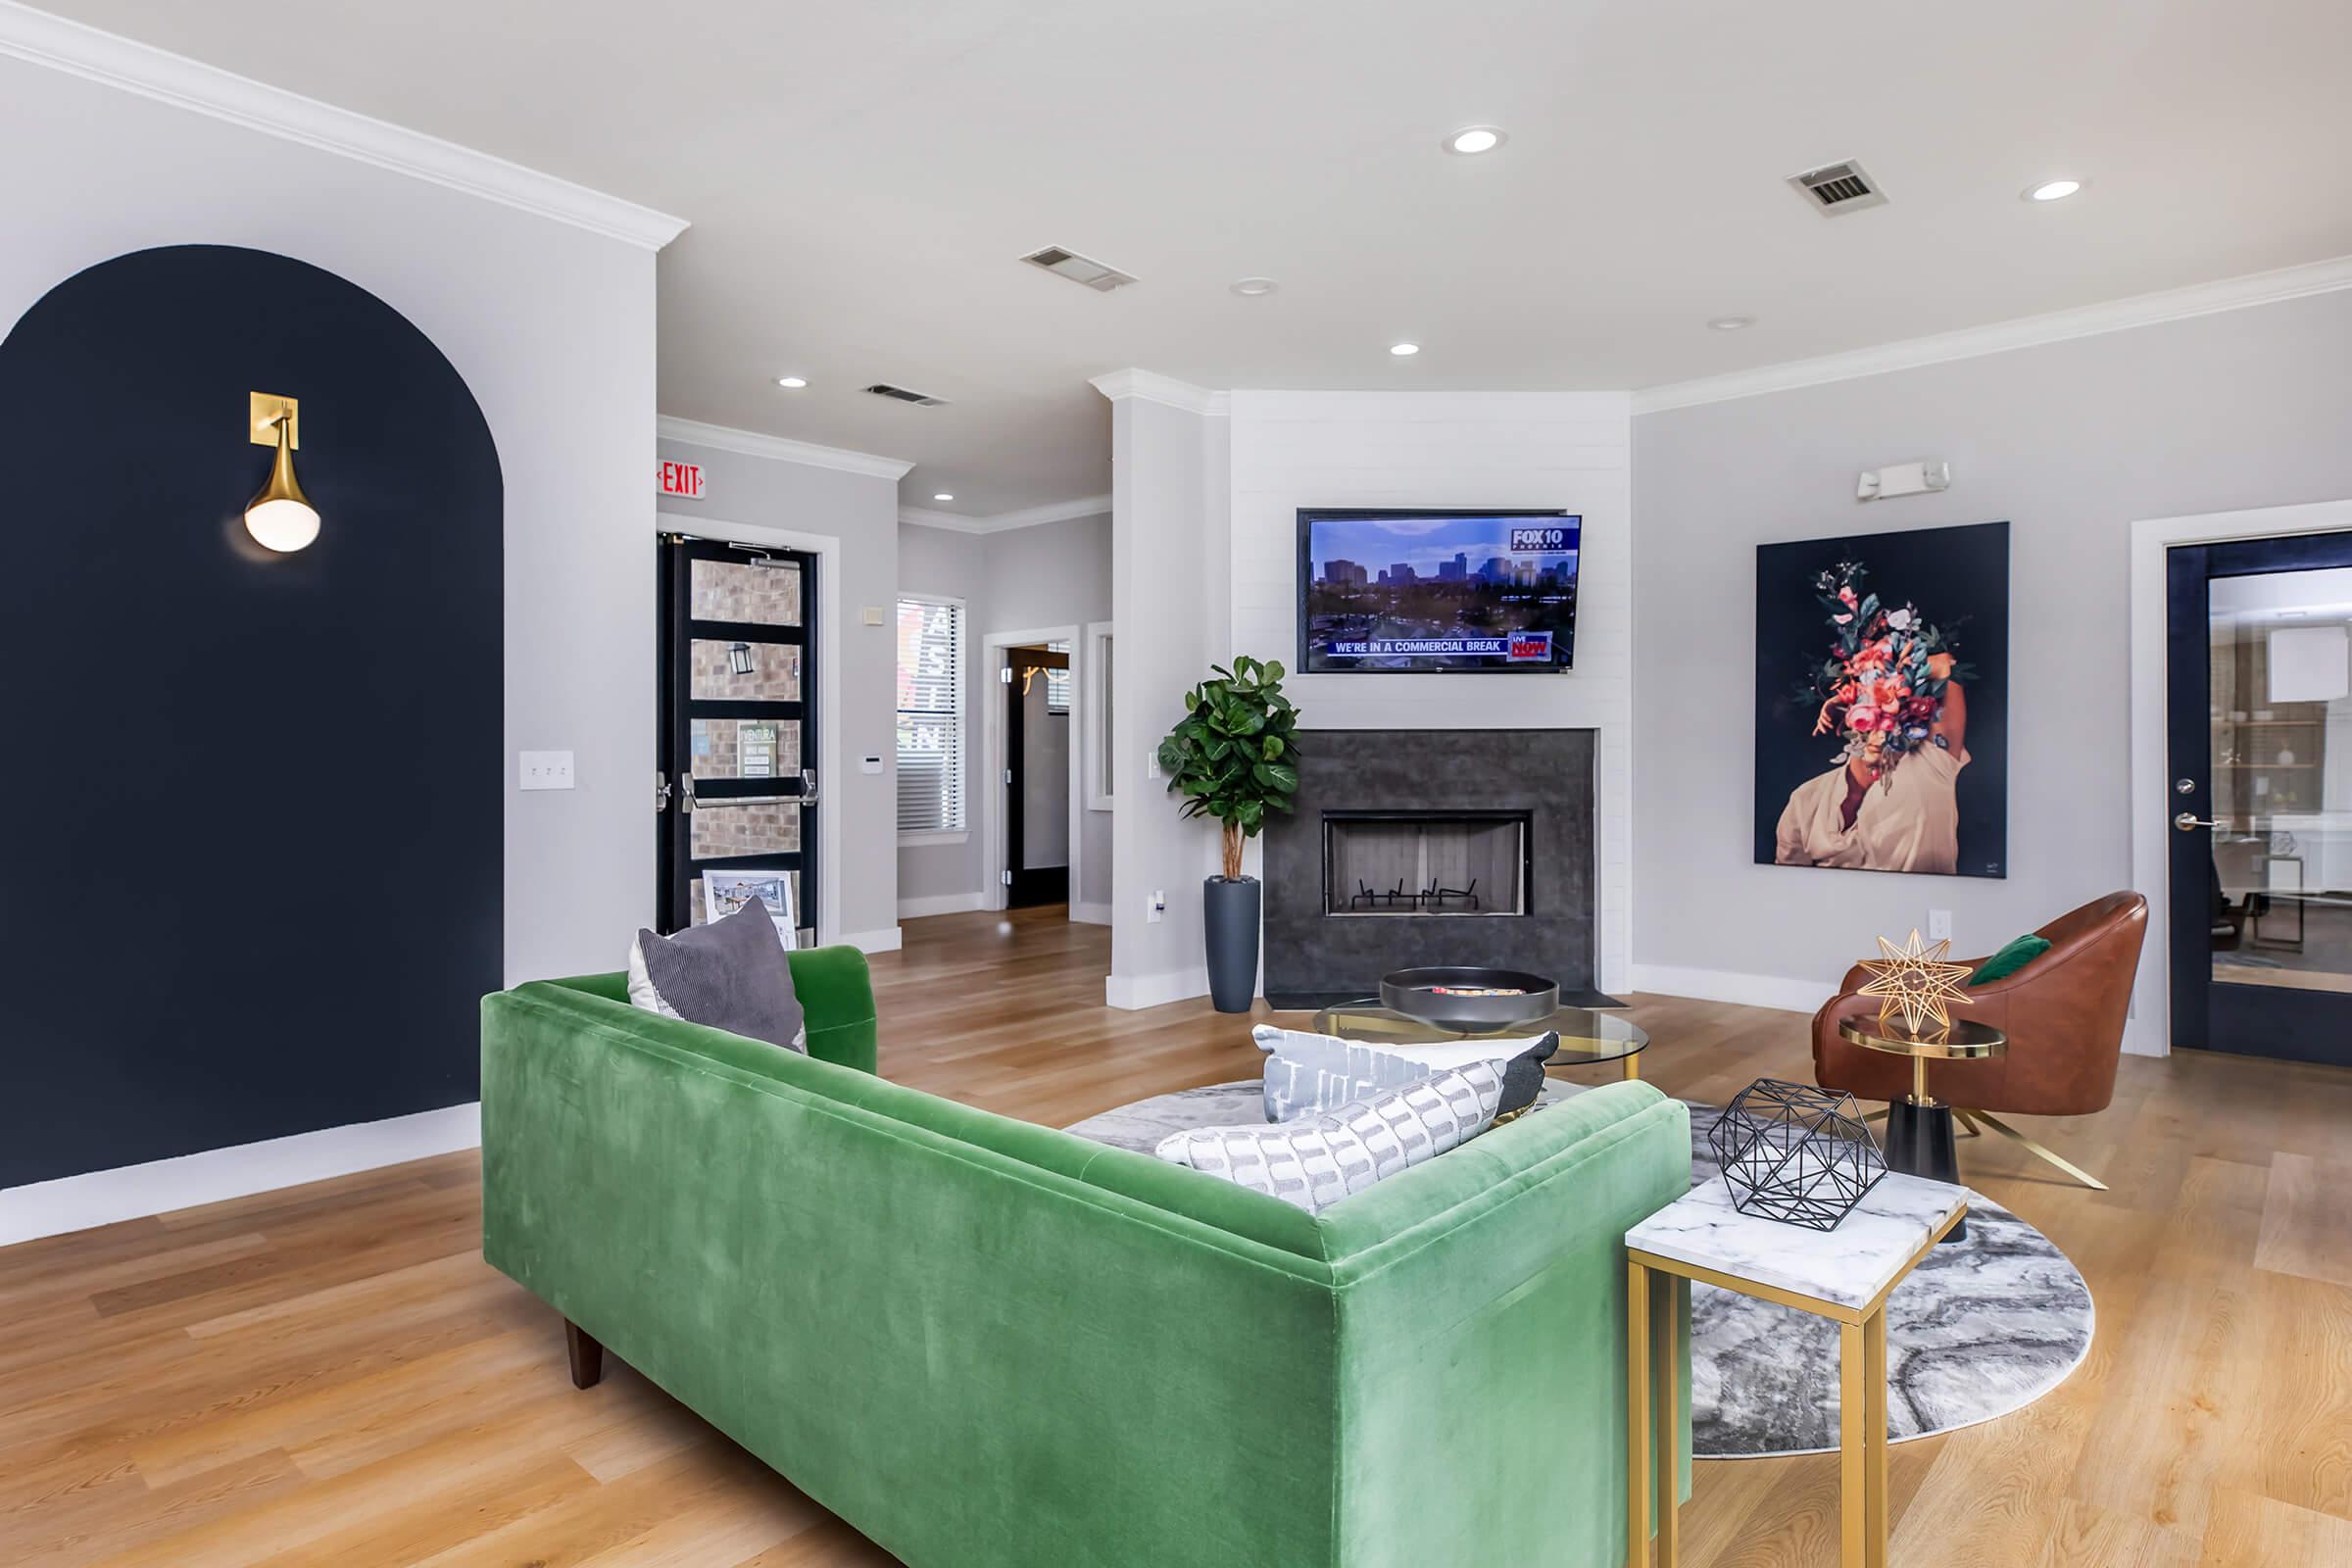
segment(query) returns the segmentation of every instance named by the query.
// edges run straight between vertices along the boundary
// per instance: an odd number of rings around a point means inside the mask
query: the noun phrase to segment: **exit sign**
[[[701,466],[663,461],[659,463],[659,485],[662,494],[701,500],[705,494],[705,478]]]

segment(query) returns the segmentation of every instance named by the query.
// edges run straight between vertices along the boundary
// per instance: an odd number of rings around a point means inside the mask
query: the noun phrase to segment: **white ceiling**
[[[661,256],[661,404],[663,414],[916,461],[901,495],[922,509],[984,517],[1108,490],[1108,409],[1086,378],[1133,365],[1211,387],[1576,389],[1653,386],[2352,253],[2352,8],[2338,0],[1985,0],[1960,7],[1832,0],[1769,7],[1750,0],[964,0],[916,3],[716,0],[666,9],[619,0],[405,0],[393,6],[289,6],[273,0],[43,0],[45,9],[685,217],[694,225]],[[1863,159],[1892,202],[1832,220],[1809,213],[1784,176],[1843,156]],[[1105,296],[1016,264],[1050,243],[1087,252],[1143,279]],[[1508,145],[1480,159],[1445,155],[1445,132],[1482,122],[1509,129]],[[951,398],[952,408],[905,408],[856,390],[885,380]],[[2090,183],[2071,202],[2032,207],[2020,189],[2062,173]],[[1279,294],[1245,300],[1226,285],[1252,273],[1279,279]],[[1703,324],[1726,314],[1758,318],[1738,334]],[[1385,352],[1400,337],[1425,346],[1409,361]]]

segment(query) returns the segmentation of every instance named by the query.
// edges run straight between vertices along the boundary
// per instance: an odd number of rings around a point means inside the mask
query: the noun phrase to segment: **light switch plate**
[[[1930,909],[1927,937],[1931,941],[1949,941],[1952,936],[1952,912],[1947,909]]]
[[[569,790],[574,788],[574,754],[569,751],[527,751],[519,753],[519,772],[518,785],[521,790]]]
[[[862,774],[877,775],[883,772],[883,760],[878,756],[865,756],[860,759],[860,770]]]
[[[862,610],[862,620],[866,626],[881,626],[885,624],[885,612],[881,606],[864,606]]]

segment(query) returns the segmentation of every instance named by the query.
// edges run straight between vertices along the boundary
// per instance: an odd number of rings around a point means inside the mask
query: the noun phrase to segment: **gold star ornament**
[[[1938,1027],[1948,1029],[1951,1021],[1945,1004],[1967,1000],[1963,983],[1972,972],[1969,966],[1943,961],[1951,944],[1947,938],[1929,949],[1923,948],[1921,934],[1915,928],[1902,948],[1884,937],[1877,938],[1883,958],[1860,963],[1872,976],[1858,994],[1882,999],[1878,1016],[1883,1020],[1900,1012],[1907,1032],[1919,1035],[1923,1020],[1932,1018]]]

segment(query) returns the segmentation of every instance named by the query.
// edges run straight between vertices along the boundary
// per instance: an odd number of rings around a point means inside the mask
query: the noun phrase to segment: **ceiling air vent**
[[[1100,262],[1059,247],[1048,247],[1020,258],[1023,262],[1099,291],[1105,292],[1138,281],[1135,277]]]
[[[1886,204],[1888,199],[1857,162],[1848,160],[1809,171],[1789,177],[1789,183],[1823,216],[1835,216]]]
[[[876,383],[862,389],[867,393],[922,407],[944,406],[949,400],[935,396],[886,383]]]

